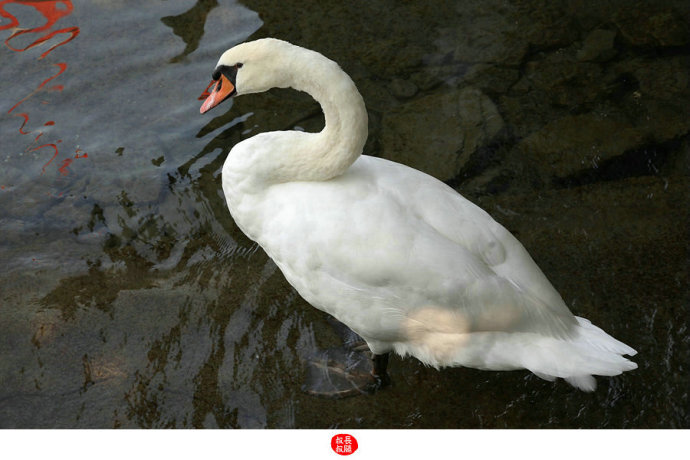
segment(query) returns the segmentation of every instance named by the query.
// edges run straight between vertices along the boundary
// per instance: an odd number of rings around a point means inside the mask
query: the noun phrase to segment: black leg
[[[387,373],[387,368],[389,356],[389,352],[384,354],[374,354],[372,358],[373,364],[372,376],[376,379],[378,388],[390,385],[390,378]]]

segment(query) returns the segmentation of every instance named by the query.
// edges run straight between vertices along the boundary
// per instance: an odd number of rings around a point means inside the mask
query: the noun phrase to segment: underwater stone
[[[543,179],[549,180],[554,177],[565,177],[583,170],[597,168],[602,162],[619,155],[642,144],[644,140],[643,134],[630,123],[590,113],[581,115],[566,116],[547,124],[543,128],[524,139],[518,146],[521,153],[531,160]]]
[[[409,81],[396,78],[391,81],[390,87],[391,93],[396,97],[400,99],[407,99],[414,96],[418,91],[417,86],[413,83]]]
[[[604,62],[609,60],[616,55],[616,51],[614,47],[614,41],[617,34],[613,31],[601,29],[598,29],[591,32],[585,39],[582,47],[578,52],[576,56],[579,61],[593,61]]]
[[[491,142],[504,127],[503,120],[494,103],[478,89],[469,87],[458,90],[416,98],[384,115],[382,133],[383,157],[400,162],[428,173],[442,180],[448,180],[456,176],[475,151]]]
[[[470,85],[490,94],[503,93],[507,92],[520,78],[519,71],[514,68],[493,65],[480,63],[470,67],[462,78],[462,82]]]
[[[668,10],[650,14],[649,7],[638,7],[622,9],[613,19],[624,38],[633,46],[656,46],[667,47],[684,46],[690,44],[690,28],[680,15]]]

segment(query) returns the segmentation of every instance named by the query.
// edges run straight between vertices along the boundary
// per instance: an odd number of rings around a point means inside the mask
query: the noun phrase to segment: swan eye
[[[221,75],[225,75],[230,81],[234,82],[237,74],[238,69],[244,65],[242,63],[238,63],[232,66],[221,65],[216,68],[212,74],[212,80],[216,81],[220,79]]]

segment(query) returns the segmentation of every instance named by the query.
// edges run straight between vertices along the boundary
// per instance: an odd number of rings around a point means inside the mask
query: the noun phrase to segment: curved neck
[[[298,154],[306,159],[306,154],[311,165],[311,178],[305,180],[326,180],[344,173],[355,160],[361,155],[368,133],[368,118],[364,102],[355,85],[347,74],[340,69],[334,62],[328,61],[331,65],[330,73],[324,72],[319,77],[319,81],[309,81],[301,88],[295,88],[307,92],[320,104],[324,114],[325,124],[323,131],[312,136],[314,148]]]
[[[321,106],[325,119],[325,127],[320,133],[308,133],[296,131],[278,131],[257,135],[235,146],[228,159],[230,169],[243,175],[245,180],[251,178],[254,186],[266,186],[271,184],[295,181],[324,181],[342,174],[361,154],[367,137],[368,121],[366,109],[362,98],[351,79],[336,63],[313,51],[297,48],[294,54],[277,68],[275,72],[283,77],[275,86],[289,87],[309,93]]]

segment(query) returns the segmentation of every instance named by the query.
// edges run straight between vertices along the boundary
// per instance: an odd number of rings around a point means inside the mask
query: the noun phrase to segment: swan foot
[[[365,340],[345,325],[329,315],[327,320],[342,342],[344,347],[332,348],[318,352],[307,361],[305,383],[302,387],[303,391],[311,395],[332,398],[342,398],[364,394],[370,394],[392,383],[386,371],[388,360],[388,354],[376,355],[371,352]]]
[[[334,348],[320,352],[307,362],[306,382],[302,387],[303,392],[311,395],[338,399],[365,394],[371,394],[384,387],[390,385],[390,379],[385,369],[388,359],[388,355],[375,355],[370,359],[372,353]]]

